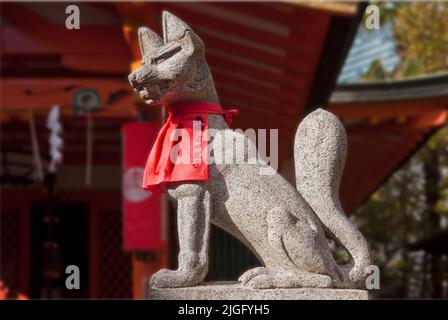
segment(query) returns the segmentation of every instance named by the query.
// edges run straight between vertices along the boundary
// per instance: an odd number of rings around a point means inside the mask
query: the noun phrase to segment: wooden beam
[[[10,78],[3,78],[0,84],[0,88],[2,92],[1,102],[2,102],[1,112],[12,112],[24,110],[28,110],[28,108],[41,109],[39,108],[47,109],[56,104],[63,106],[73,107],[73,98],[75,93],[84,88],[88,88],[96,90],[100,96],[101,104],[104,108],[119,105],[127,107],[133,105],[131,90],[128,83],[124,81],[109,79],[91,79],[63,78],[59,79],[47,78],[34,78],[30,79]],[[121,99],[113,100],[112,94],[122,92]]]
[[[214,17],[203,13],[198,13],[191,10],[186,6],[181,8],[177,5],[173,3],[165,3],[163,7],[172,11],[173,14],[177,15],[182,19],[186,19],[194,30],[194,25],[200,25],[202,24],[217,30],[226,30],[226,32],[236,34],[251,40],[258,41],[287,50],[291,50],[294,52],[302,52],[310,50],[314,47],[315,41],[314,39],[298,38],[291,38],[287,33],[283,36],[274,33],[266,32],[250,27]],[[301,45],[297,45],[299,42]]]

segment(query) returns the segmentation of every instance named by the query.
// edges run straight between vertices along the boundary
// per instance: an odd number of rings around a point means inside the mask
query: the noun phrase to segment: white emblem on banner
[[[125,199],[131,202],[140,202],[150,197],[152,193],[143,189],[142,188],[142,184],[144,169],[140,167],[131,167],[126,170],[123,179],[123,195]]]

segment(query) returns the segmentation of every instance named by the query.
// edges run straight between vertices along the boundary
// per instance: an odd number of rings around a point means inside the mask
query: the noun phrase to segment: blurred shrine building
[[[340,192],[344,209],[349,214],[366,199],[398,168],[404,163],[433,132],[445,122],[448,102],[447,77],[442,77],[384,84],[335,85],[366,7],[357,4],[243,3],[129,3],[79,3],[81,29],[66,29],[66,3],[1,3],[1,91],[0,110],[1,132],[1,253],[0,277],[11,288],[34,298],[48,297],[73,298],[145,298],[148,277],[161,267],[175,267],[177,250],[174,210],[163,196],[141,192],[139,186],[144,159],[165,116],[165,109],[146,106],[131,90],[126,75],[141,62],[136,29],[144,25],[161,32],[160,19],[162,10],[168,10],[188,23],[206,44],[206,56],[213,74],[221,104],[225,109],[236,108],[241,111],[234,119],[232,128],[279,129],[279,172],[293,183],[292,146],[295,129],[304,115],[319,107],[330,109],[344,122],[348,135],[348,155]],[[210,250],[211,262],[209,279],[235,279],[240,271],[258,262],[241,244],[220,230],[212,229]],[[51,175],[47,169],[51,160],[50,130],[47,126],[48,114],[54,105],[59,105],[63,161]],[[80,269],[81,290],[65,290],[65,267],[75,264]]]

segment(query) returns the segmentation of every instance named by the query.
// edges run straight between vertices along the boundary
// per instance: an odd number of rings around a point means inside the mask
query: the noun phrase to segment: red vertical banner
[[[162,238],[164,233],[162,229],[163,225],[161,207],[161,198],[160,194],[150,192],[142,189],[142,181],[144,169],[149,152],[157,136],[159,128],[155,124],[144,122],[131,122],[123,125],[122,129],[123,155],[122,178],[122,185],[124,225],[124,249],[127,250],[147,251],[160,250],[164,249],[166,241]]]

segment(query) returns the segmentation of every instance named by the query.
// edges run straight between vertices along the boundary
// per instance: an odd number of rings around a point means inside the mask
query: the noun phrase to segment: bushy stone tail
[[[344,127],[337,117],[328,111],[318,109],[304,118],[300,124],[296,133],[294,148],[296,179],[297,188],[301,194],[311,207],[324,225],[327,235],[347,250],[351,257],[351,261],[340,268],[347,286],[361,287],[364,282],[366,269],[370,262],[368,246],[363,236],[356,227],[352,224],[343,211],[339,198],[339,186],[345,163],[347,144],[347,139]]]

